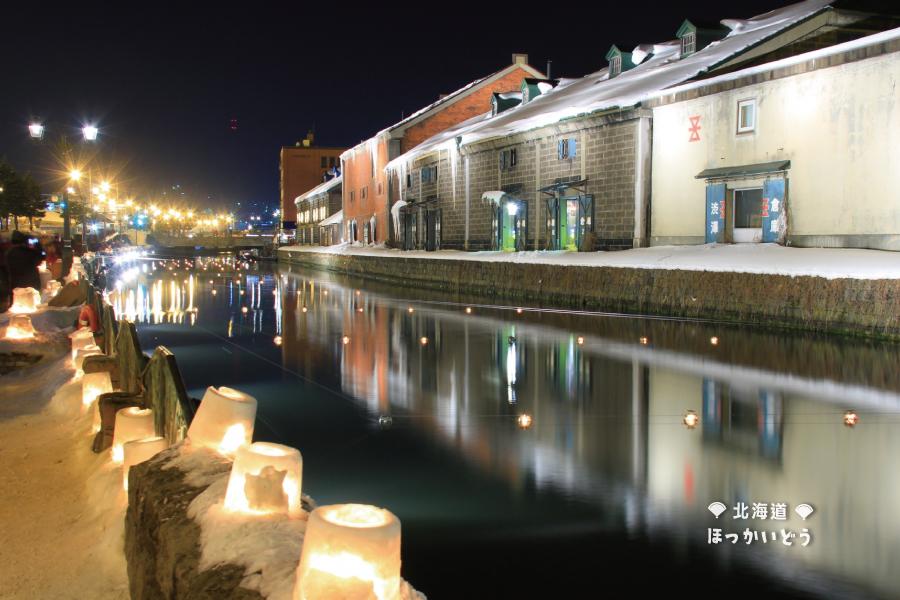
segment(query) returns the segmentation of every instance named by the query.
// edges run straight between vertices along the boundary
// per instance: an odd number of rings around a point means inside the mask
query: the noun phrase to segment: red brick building
[[[323,182],[325,175],[331,167],[340,168],[340,157],[345,148],[314,146],[313,134],[309,133],[303,141],[292,147],[282,147],[280,153],[280,204],[281,226],[284,231],[292,233],[296,226],[297,217],[295,199]]]
[[[529,65],[527,54],[514,54],[512,64],[488,76],[473,82],[424,108],[341,154],[343,179],[343,208],[345,240],[367,243],[384,243],[393,238],[390,229],[390,208],[397,197],[397,181],[390,182],[385,173],[387,163],[432,136],[462,122],[491,110],[492,95],[496,92],[518,91],[524,78],[543,78],[544,75]]]

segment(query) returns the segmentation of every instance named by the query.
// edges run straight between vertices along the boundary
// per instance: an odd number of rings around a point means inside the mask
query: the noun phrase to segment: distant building
[[[329,169],[340,169],[340,155],[346,148],[330,147],[319,147],[314,145],[314,137],[311,131],[303,141],[292,147],[282,147],[280,154],[280,203],[281,227],[284,232],[292,235],[297,225],[296,207],[294,202],[297,197],[322,183]]]
[[[342,200],[342,177],[338,176],[313,188],[295,199],[297,218],[297,224],[296,243],[303,245],[330,245],[339,243],[340,236],[335,236],[329,227],[326,237],[322,236],[322,222],[341,212]],[[332,218],[331,227],[335,226]],[[339,230],[340,223],[336,223]]]
[[[398,196],[400,186],[406,183],[398,180],[389,181],[384,169],[388,162],[436,134],[490,109],[493,93],[518,88],[524,78],[543,78],[542,74],[528,64],[528,57],[524,54],[514,54],[512,64],[484,78],[474,81],[380,132],[342,154],[343,170],[343,215],[346,231],[345,239],[350,242],[383,243],[391,239],[389,209]]]

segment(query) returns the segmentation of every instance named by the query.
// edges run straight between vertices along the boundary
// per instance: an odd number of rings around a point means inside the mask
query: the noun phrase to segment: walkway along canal
[[[164,345],[175,353],[190,395],[199,398],[207,385],[228,385],[259,399],[256,439],[295,445],[304,454],[304,490],[322,503],[353,501],[390,507],[403,523],[403,574],[430,598],[566,596],[588,588],[602,594],[610,577],[642,593],[698,585],[707,590],[749,589],[773,596],[900,596],[893,557],[900,555],[900,480],[891,457],[900,452],[899,346],[893,343],[802,334],[789,335],[714,323],[638,318],[521,305],[406,288],[292,266],[248,264],[237,272],[217,269],[208,258],[157,264],[109,296],[122,315],[135,321],[143,348]],[[706,507],[720,501],[728,508],[717,520]],[[794,508],[808,503],[815,511],[803,521]],[[715,528],[739,538],[718,540]]]

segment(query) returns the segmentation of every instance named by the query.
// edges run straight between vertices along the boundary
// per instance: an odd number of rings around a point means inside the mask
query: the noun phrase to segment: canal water
[[[457,297],[269,263],[246,263],[226,256],[123,264],[110,297],[120,313],[136,322],[144,351],[163,344],[174,352],[190,395],[199,399],[208,385],[227,385],[252,394],[260,404],[255,438],[299,447],[304,457],[303,489],[321,504],[352,501],[386,506],[402,520],[403,575],[431,598],[590,598],[622,593],[729,597],[900,597],[900,348],[897,344],[741,328],[724,324],[627,317],[511,304],[491,298]],[[718,518],[708,507],[721,502]],[[801,518],[804,503],[814,511]]]

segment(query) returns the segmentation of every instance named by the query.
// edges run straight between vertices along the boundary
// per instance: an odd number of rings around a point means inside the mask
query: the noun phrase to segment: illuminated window
[[[752,132],[756,129],[757,112],[755,99],[747,99],[738,102],[737,119],[737,133],[743,133]]]

